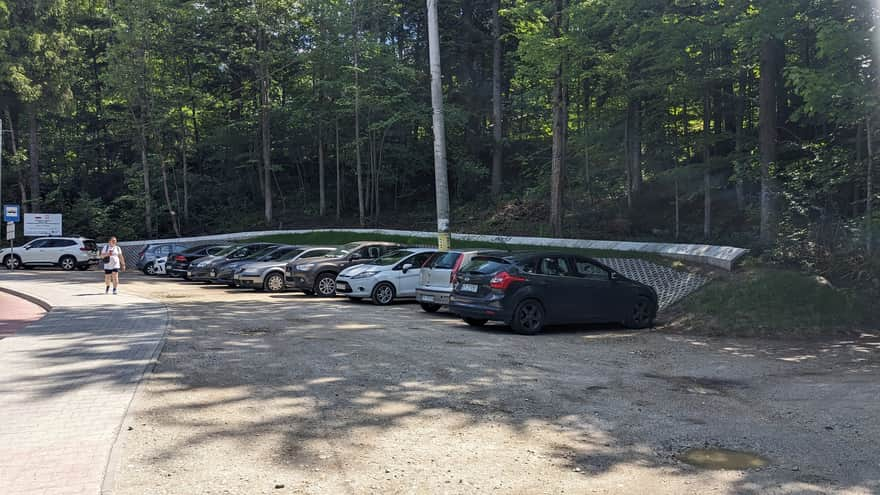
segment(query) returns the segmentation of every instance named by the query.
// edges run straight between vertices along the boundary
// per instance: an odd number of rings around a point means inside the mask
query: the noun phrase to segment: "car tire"
[[[65,255],[60,258],[58,264],[64,271],[71,271],[75,269],[77,265],[76,264],[76,260],[73,256]]]
[[[283,274],[277,273],[271,273],[264,279],[263,289],[268,292],[280,292],[284,290],[284,285],[285,283]]]
[[[314,290],[315,294],[322,297],[333,297],[336,293],[335,274],[328,272],[320,273],[315,281]]]
[[[156,274],[156,270],[154,264],[150,261],[143,269],[143,273],[146,275],[154,275]]]
[[[438,311],[441,307],[441,305],[440,304],[430,303],[420,303],[422,310],[428,313],[434,313]]]
[[[464,317],[463,320],[466,323],[471,326],[477,327],[481,327],[485,325],[486,324],[488,320],[484,319]]]
[[[3,260],[3,264],[7,269],[12,270],[18,269],[22,267],[21,258],[16,255],[6,255]]]
[[[535,299],[526,299],[518,304],[514,311],[510,326],[515,333],[526,335],[535,335],[543,330],[545,319],[545,311],[541,303]]]
[[[372,302],[377,305],[383,306],[391,304],[394,300],[396,293],[394,286],[388,282],[381,282],[375,286],[372,292],[371,297]]]
[[[638,297],[628,312],[624,321],[624,325],[633,329],[642,329],[652,327],[656,314],[656,309],[651,301],[645,297]]]

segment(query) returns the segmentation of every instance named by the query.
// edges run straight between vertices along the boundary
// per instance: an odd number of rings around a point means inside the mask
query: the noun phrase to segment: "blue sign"
[[[20,222],[20,205],[14,204],[7,204],[3,206],[3,214],[4,222]]]

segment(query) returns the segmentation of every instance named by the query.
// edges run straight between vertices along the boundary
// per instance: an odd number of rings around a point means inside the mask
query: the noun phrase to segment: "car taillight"
[[[89,252],[92,250],[86,247],[82,247],[81,246],[80,251],[85,252]]]
[[[522,277],[515,276],[503,271],[496,274],[490,281],[490,287],[494,289],[506,290],[512,282],[522,282],[526,280],[526,279]]]
[[[457,259],[454,265],[450,275],[450,283],[454,285],[457,275],[457,273],[461,266],[464,256],[463,254],[460,254]]]
[[[146,249],[142,250],[138,253],[138,257],[140,258],[144,257],[146,250],[144,250]]]
[[[185,262],[187,261],[186,257],[181,255],[177,255],[174,259],[179,262]]]

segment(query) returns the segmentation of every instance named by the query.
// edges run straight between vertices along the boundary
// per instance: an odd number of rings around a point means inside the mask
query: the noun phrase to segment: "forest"
[[[871,250],[880,231],[873,174],[879,82],[875,58],[880,46],[877,6],[866,0],[451,0],[438,3],[452,231],[727,244],[747,247],[771,261],[839,272],[854,280],[880,271]],[[262,228],[314,226],[379,226],[434,230],[434,162],[426,3],[405,0],[0,0],[0,120],[2,124],[2,200],[22,204],[25,211],[64,213],[67,233],[139,239]]]

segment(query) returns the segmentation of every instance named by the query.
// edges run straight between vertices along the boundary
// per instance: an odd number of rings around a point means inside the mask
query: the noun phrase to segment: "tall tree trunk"
[[[339,129],[338,116],[335,120],[335,144],[334,148],[335,160],[336,182],[336,219],[341,221],[342,205],[342,179],[340,163],[340,148]]]
[[[319,121],[318,128],[318,144],[319,186],[319,214],[321,217],[325,216],[326,212],[325,181],[325,167],[324,146],[321,123]]]
[[[187,126],[183,108],[181,108],[181,131],[180,152],[183,188],[183,219],[185,224],[189,224],[189,203],[188,178],[187,139]]]
[[[638,198],[642,184],[641,157],[641,101],[637,100],[631,100],[628,105],[627,110],[627,126],[625,143],[628,184],[628,206],[632,207],[634,201]]]
[[[583,113],[581,125],[583,126],[584,158],[584,173],[585,187],[589,204],[592,204],[591,183],[590,155],[589,150],[589,137],[588,132],[589,118],[591,106],[591,90],[589,81],[585,78],[582,85],[583,91]]]
[[[709,92],[709,88],[706,88],[704,96],[703,113],[703,148],[704,170],[704,215],[703,234],[705,239],[711,238],[711,209],[712,205],[711,200],[711,118],[710,114],[711,108],[711,98]]]
[[[735,153],[737,166],[735,171],[736,177],[735,187],[737,206],[739,211],[745,210],[745,188],[743,175],[744,173],[744,161],[743,157],[744,141],[743,123],[746,101],[746,87],[748,78],[746,72],[742,71],[739,77],[739,94],[735,96]]]
[[[502,55],[500,11],[500,0],[494,0],[492,16],[493,42],[493,74],[492,89],[493,111],[493,160],[492,165],[491,188],[492,195],[496,198],[501,194],[503,178],[503,149],[502,134],[503,128],[501,90],[502,66]]]
[[[778,88],[780,84],[784,48],[782,42],[770,36],[762,42],[760,57],[760,89],[759,128],[761,183],[760,225],[760,240],[766,247],[774,244],[776,239],[777,203],[777,189],[772,169],[776,161]]]
[[[551,178],[550,187],[551,191],[550,222],[553,235],[559,238],[562,234],[562,221],[566,136],[568,111],[564,67],[564,60],[560,60],[556,65],[554,77],[554,87],[552,97],[553,112],[552,135]],[[556,0],[553,28],[555,38],[561,38],[563,26],[563,17],[564,0]]]
[[[354,101],[355,123],[355,133],[354,137],[355,147],[357,190],[359,214],[359,224],[361,227],[365,226],[365,212],[364,191],[362,173],[362,166],[360,150],[359,91],[359,30],[357,4],[357,0],[352,1],[353,31],[353,42],[354,80]]]
[[[30,168],[31,211],[37,213],[41,212],[40,171],[40,157],[37,114],[36,105],[32,103],[27,105],[28,124],[29,134],[29,144],[28,153]]]
[[[142,115],[139,127],[139,148],[143,175],[144,187],[144,210],[145,232],[148,239],[152,237],[153,233],[151,194],[150,178],[149,167],[147,157],[146,124],[144,115]]]
[[[437,5],[437,0],[427,0],[428,33],[429,45],[429,58],[431,81],[432,118],[434,137],[434,152],[435,186],[438,238],[438,247],[443,250],[450,248],[449,225],[449,199],[446,148],[445,126],[443,105],[442,82],[440,55],[440,42]]]
[[[164,162],[160,162],[164,194],[167,208],[171,217],[172,224],[176,237],[181,237],[180,230],[178,223],[177,214],[171,201],[168,185],[166,167]]]
[[[271,157],[271,144],[269,102],[269,73],[262,61],[260,65],[261,82],[260,99],[261,106],[260,115],[261,139],[261,146],[263,167],[262,180],[263,178],[264,208],[264,214],[267,225],[271,225],[273,218],[273,210],[271,178],[272,174]]]
[[[866,204],[865,208],[866,228],[866,252],[870,255],[872,251],[873,243],[873,160],[874,162],[873,147],[872,124],[870,115],[866,119],[866,133],[867,155],[866,178]]]

